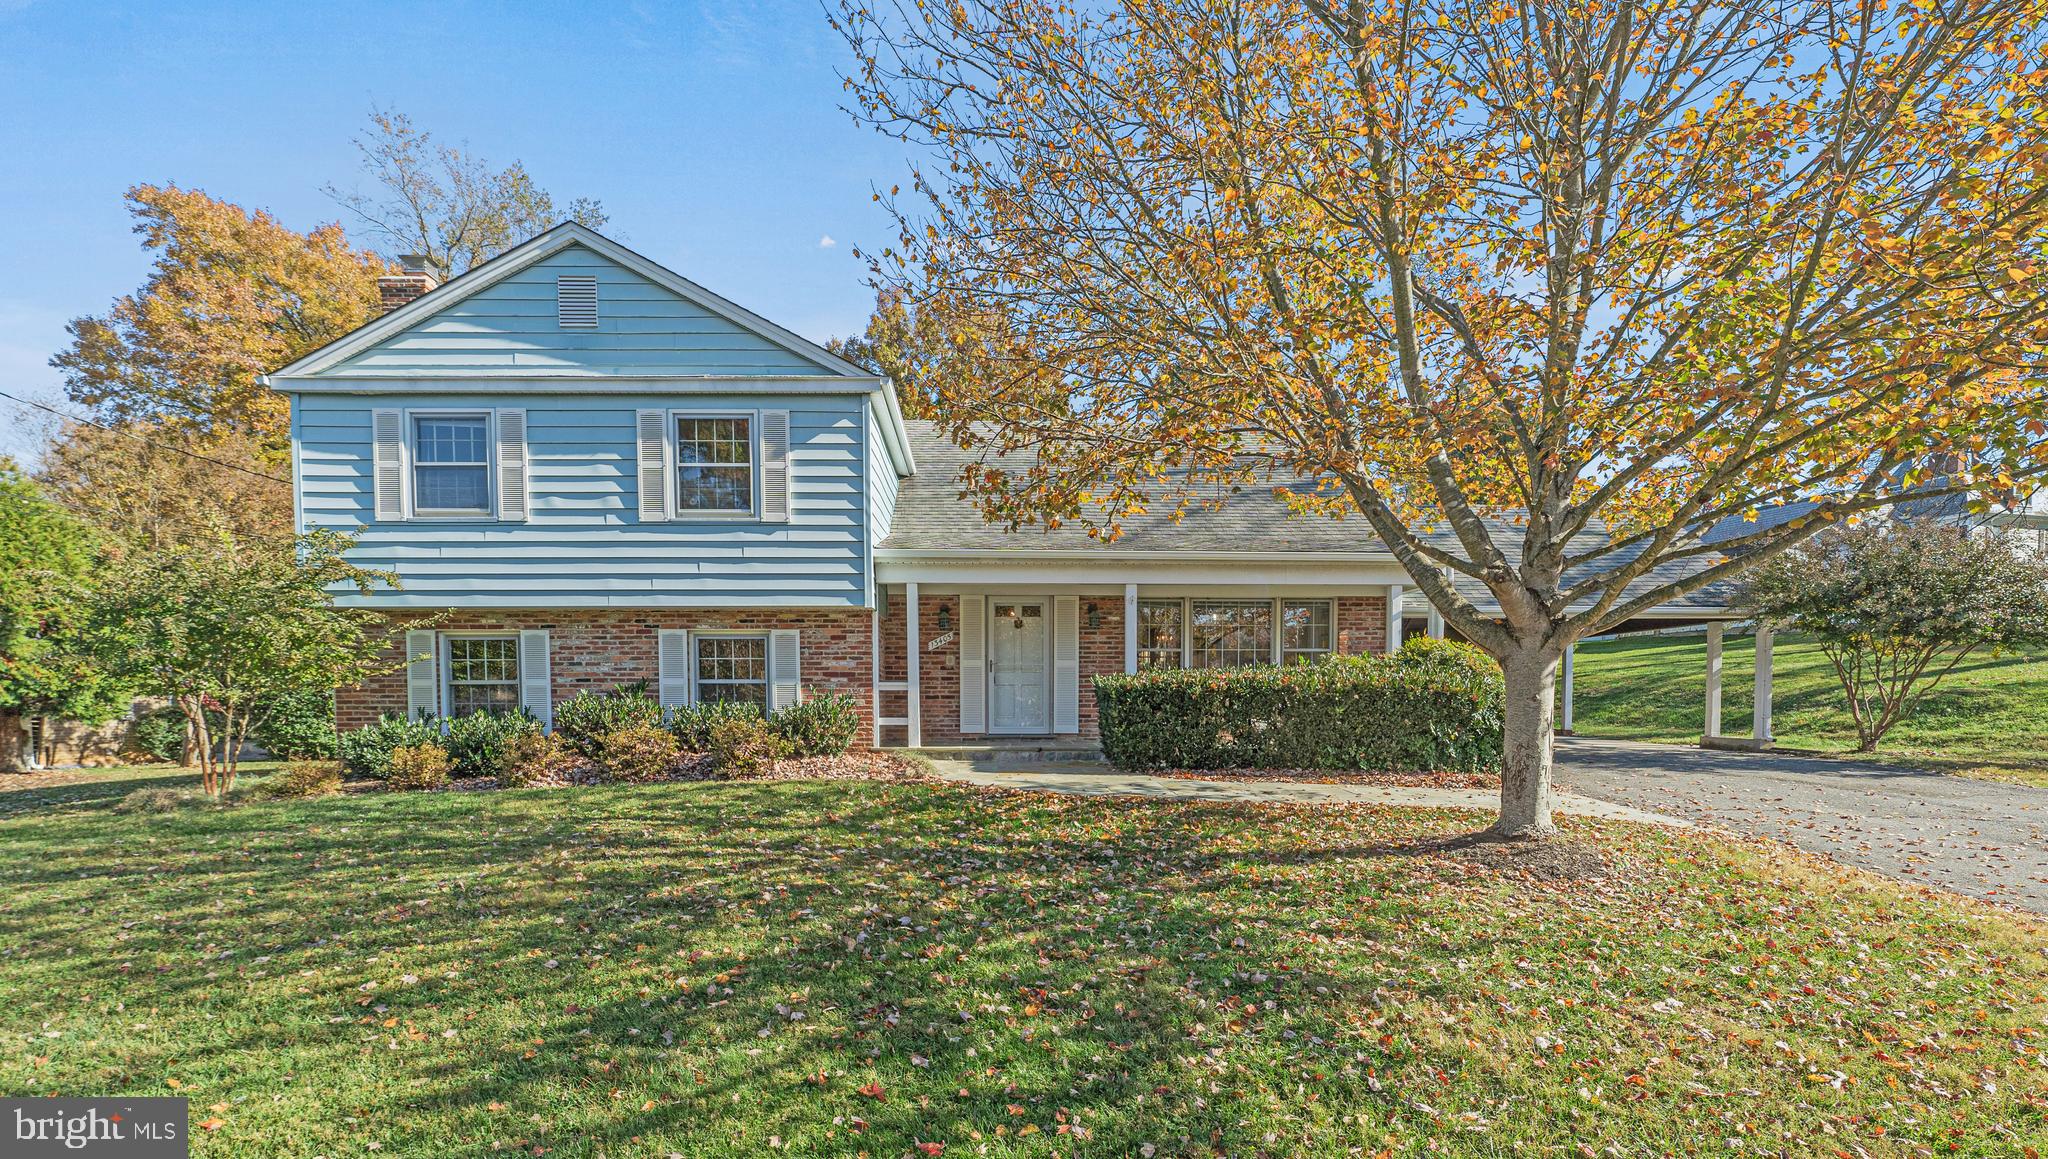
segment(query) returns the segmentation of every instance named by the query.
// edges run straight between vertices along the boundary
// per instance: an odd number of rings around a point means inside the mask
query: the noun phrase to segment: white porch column
[[[1717,621],[1708,624],[1706,630],[1706,692],[1704,737],[1711,738],[1722,735],[1722,700],[1724,624]]]
[[[1768,743],[1772,738],[1772,631],[1768,625],[1758,622],[1755,635],[1755,690],[1752,735],[1753,741],[1758,744]]]
[[[921,724],[921,659],[919,585],[915,581],[904,584],[905,596],[907,659],[907,745],[912,748],[922,747]]]
[[[1568,645],[1563,657],[1562,675],[1563,687],[1560,731],[1570,735],[1574,730],[1574,665],[1575,645]]]
[[[1442,640],[1445,636],[1445,623],[1441,614],[1432,604],[1428,613],[1428,620],[1427,633],[1430,638]]]
[[[1385,632],[1385,648],[1387,653],[1398,651],[1402,644],[1404,589],[1402,584],[1390,584],[1387,591],[1386,604],[1387,614]]]
[[[1138,592],[1136,583],[1126,583],[1124,587],[1124,669],[1126,674],[1135,674],[1138,670]]]

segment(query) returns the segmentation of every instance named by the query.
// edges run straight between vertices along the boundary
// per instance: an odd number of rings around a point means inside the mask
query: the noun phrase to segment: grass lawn
[[[1427,842],[1473,826],[1472,814],[1163,803],[978,793],[946,785],[798,782],[346,797],[145,815],[117,813],[118,779],[55,799],[38,790],[0,825],[0,1092],[179,1094],[193,1099],[197,1155],[753,1155],[775,1147],[815,1154],[1501,1154],[1524,1142],[1575,1154],[2022,1154],[2048,1137],[2048,940],[2041,925],[1823,868],[1788,852],[1639,827],[1574,823],[1569,832],[1615,850],[1623,875],[1557,886]]]
[[[1913,766],[2048,786],[2048,648],[1971,656],[1882,741],[1877,758]],[[1703,636],[1626,638],[1580,645],[1576,658],[1575,728],[1582,735],[1665,742],[1697,743],[1704,723],[1705,651]],[[1847,753],[1857,744],[1844,693],[1820,648],[1796,636],[1779,636],[1774,645],[1774,733],[1788,747]],[[1730,637],[1724,649],[1724,730],[1747,736],[1753,705],[1754,640]]]

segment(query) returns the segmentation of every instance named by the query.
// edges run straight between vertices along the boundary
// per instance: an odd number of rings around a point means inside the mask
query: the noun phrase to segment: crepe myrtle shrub
[[[510,744],[520,736],[541,732],[541,723],[523,709],[505,713],[474,712],[466,716],[446,719],[442,724],[442,742],[458,775],[477,777],[499,777],[504,769]]]
[[[1746,600],[1766,620],[1805,634],[1819,645],[1844,689],[1858,738],[1858,751],[1869,752],[1969,655],[2048,641],[2048,560],[2001,537],[1923,521],[1866,525],[1823,534],[1759,567],[1746,586]]]
[[[637,681],[600,693],[586,690],[556,707],[554,713],[554,733],[568,741],[584,756],[595,759],[601,756],[604,739],[611,734],[632,725],[662,726],[662,710],[659,702],[649,695],[646,681]]]
[[[391,753],[389,774],[385,780],[388,788],[399,791],[441,789],[449,783],[452,764],[447,750],[438,743],[429,742],[397,748]]]
[[[1497,768],[1502,758],[1504,685],[1499,673],[1454,660],[1347,656],[1312,665],[1216,670],[1155,670],[1132,675],[1100,675],[1094,681],[1103,751],[1114,764],[1130,768],[1303,768],[1392,771],[1442,770],[1475,771]]]
[[[255,741],[267,751],[280,758],[331,760],[336,756],[335,704],[332,690],[302,689],[270,698],[256,706],[257,718],[252,731]]]
[[[437,724],[424,720],[411,720],[397,714],[385,714],[374,724],[342,734],[337,743],[338,755],[347,773],[355,777],[385,779],[391,775],[393,754],[397,749],[439,742],[440,734]]]
[[[699,753],[710,751],[712,727],[722,721],[735,720],[762,720],[763,714],[760,706],[749,701],[709,701],[677,707],[671,710],[668,720],[668,728],[685,751]]]
[[[800,701],[773,713],[769,721],[776,733],[789,743],[792,755],[802,757],[842,755],[851,746],[859,728],[860,719],[856,701],[846,694],[829,693]]]

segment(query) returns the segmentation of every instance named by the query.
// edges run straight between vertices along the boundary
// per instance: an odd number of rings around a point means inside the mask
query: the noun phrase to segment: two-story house
[[[385,712],[446,715],[523,706],[543,719],[575,693],[644,680],[665,704],[745,698],[771,709],[824,689],[855,698],[877,744],[1094,735],[1091,675],[1150,666],[1229,666],[1383,650],[1400,639],[1403,571],[1357,522],[1293,518],[1274,496],[1248,489],[1218,508],[1140,517],[1107,546],[1074,529],[1010,531],[984,522],[957,482],[967,453],[899,411],[888,382],[588,229],[567,223],[439,287],[420,272],[385,279],[386,314],[267,378],[291,399],[294,492],[299,526],[357,533],[356,561],[397,572],[402,588],[350,599],[391,613],[395,648],[420,658],[395,675],[340,693],[340,725],[358,727]],[[1673,622],[1703,615],[1692,603],[1667,611]]]

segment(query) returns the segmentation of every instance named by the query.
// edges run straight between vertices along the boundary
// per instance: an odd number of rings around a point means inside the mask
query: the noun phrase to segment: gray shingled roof
[[[901,484],[890,533],[879,547],[902,552],[970,551],[1002,556],[1098,550],[1192,554],[1245,553],[1346,553],[1389,558],[1381,542],[1362,519],[1294,514],[1274,492],[1275,486],[1313,491],[1313,480],[1268,480],[1209,493],[1222,504],[1192,506],[1173,519],[1175,501],[1166,498],[1156,510],[1123,519],[1123,534],[1113,545],[1089,538],[1084,526],[1072,525],[1049,531],[1039,525],[1011,529],[987,522],[974,501],[961,495],[960,471],[972,462],[990,461],[1021,470],[1030,463],[1029,455],[989,456],[983,449],[965,450],[937,431],[929,421],[909,420],[905,429],[920,470]],[[1733,598],[1732,584],[1722,583],[1668,603],[1666,609],[1725,610]],[[1639,592],[1660,585],[1710,563],[1702,559],[1667,562],[1630,587]],[[1497,610],[1491,594],[1477,581],[1457,576],[1457,589],[1485,612]],[[1435,536],[1451,540],[1449,529],[1437,529]],[[1593,539],[1606,533],[1596,527],[1585,534]],[[1511,543],[1513,536],[1498,536],[1496,542]]]

